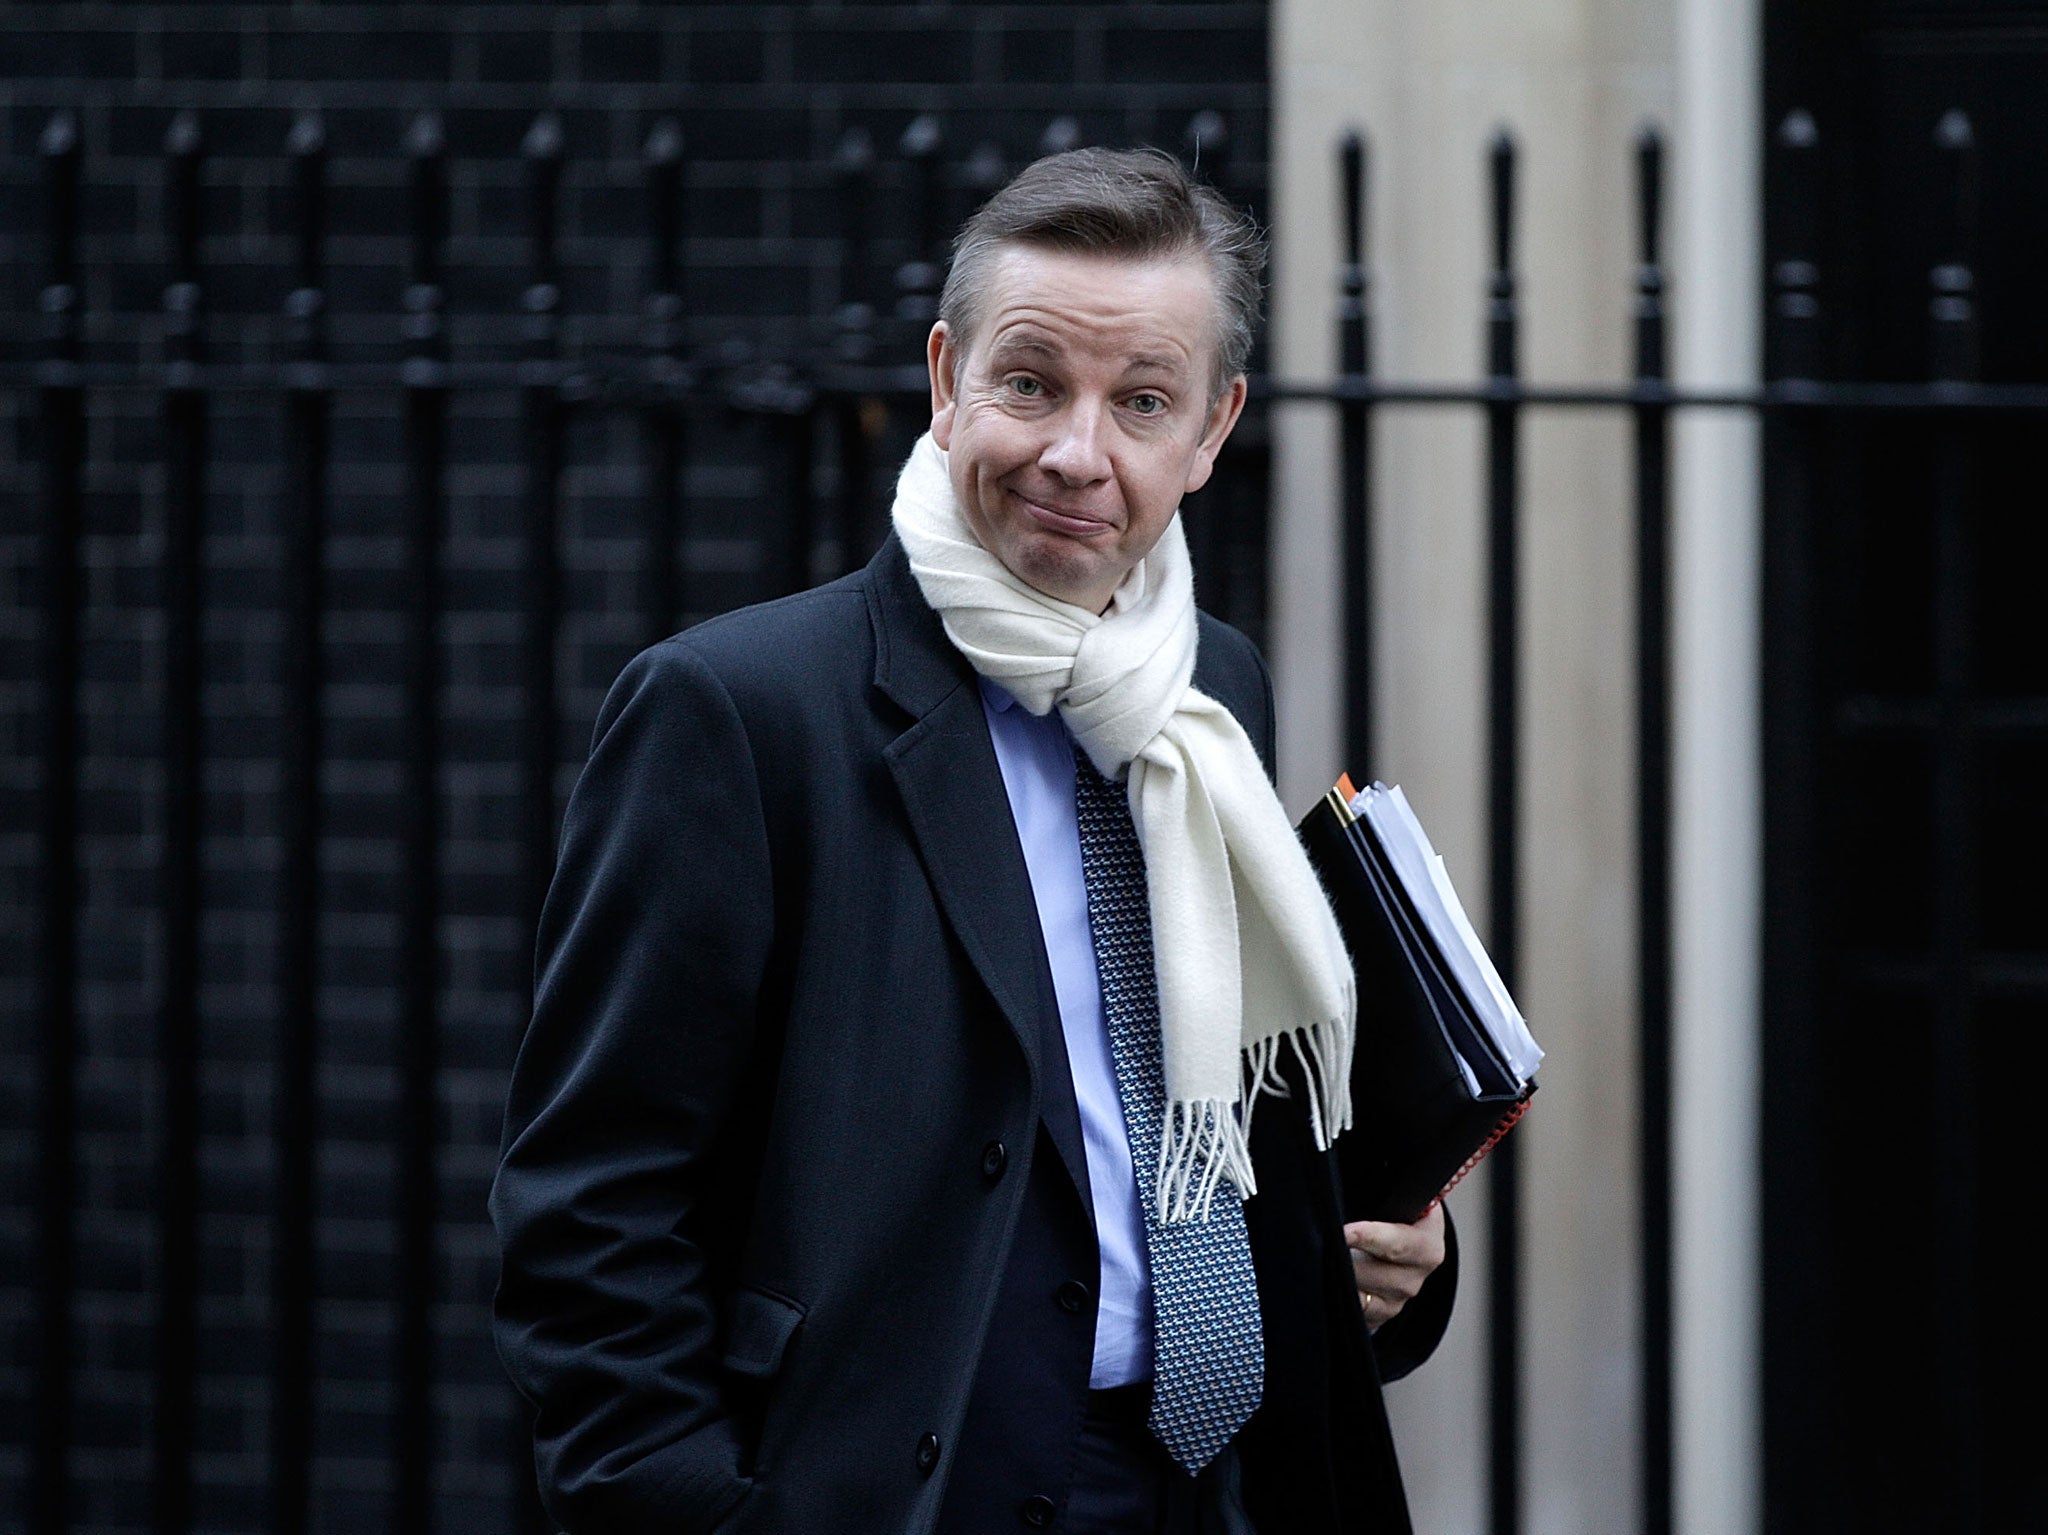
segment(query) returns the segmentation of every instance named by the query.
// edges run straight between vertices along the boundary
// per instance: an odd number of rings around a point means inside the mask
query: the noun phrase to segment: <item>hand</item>
[[[1366,1221],[1349,1223],[1343,1228],[1362,1311],[1369,1328],[1375,1330],[1397,1315],[1445,1259],[1444,1211],[1435,1202],[1415,1224]]]

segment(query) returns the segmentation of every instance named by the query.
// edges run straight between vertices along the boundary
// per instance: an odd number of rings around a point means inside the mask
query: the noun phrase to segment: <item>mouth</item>
[[[1114,532],[1114,524],[1106,518],[1079,509],[1063,507],[1039,501],[1012,490],[1010,495],[1028,518],[1045,529],[1071,537],[1087,539],[1103,536]]]

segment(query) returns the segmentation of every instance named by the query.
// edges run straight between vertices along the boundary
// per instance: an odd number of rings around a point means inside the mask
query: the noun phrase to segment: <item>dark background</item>
[[[206,153],[201,249],[207,355],[227,363],[285,357],[284,299],[293,277],[289,168],[282,153],[294,111],[320,110],[328,133],[332,354],[340,361],[398,357],[406,243],[405,129],[422,108],[445,121],[451,187],[445,282],[455,358],[510,358],[528,275],[521,147],[538,111],[560,114],[564,348],[635,355],[648,279],[642,148],[653,122],[668,117],[684,137],[685,350],[718,366],[804,359],[825,345],[843,298],[865,297],[882,311],[877,357],[915,363],[923,326],[890,322],[895,266],[914,254],[910,179],[894,151],[918,114],[939,114],[950,225],[978,194],[965,165],[980,150],[1013,170],[1036,152],[1049,121],[1070,114],[1082,140],[1181,146],[1190,118],[1224,114],[1233,194],[1256,205],[1265,177],[1266,9],[1263,4],[0,4],[0,360],[40,354],[39,290],[48,279],[38,139],[58,108],[82,129],[85,356],[149,364],[163,357],[164,138],[174,112],[198,108]],[[161,401],[154,389],[89,393],[83,613],[78,1261],[72,1526],[82,1532],[147,1528],[162,1086],[156,999],[161,981]],[[338,395],[329,522],[320,994],[314,1527],[351,1532],[392,1529],[402,623],[401,413],[393,390]],[[275,1226],[284,425],[275,392],[213,395],[205,517],[197,1527],[268,1529],[272,1242]],[[486,1334],[496,1250],[484,1214],[529,955],[518,915],[516,572],[523,441],[514,389],[458,391],[451,403],[443,772],[434,1527],[495,1532],[517,1527],[511,1490],[523,1430]],[[0,1530],[24,1529],[34,1343],[37,396],[0,391]],[[640,429],[631,412],[579,411],[568,430],[562,537],[566,613],[558,648],[565,788],[601,696],[651,617],[638,609]],[[777,511],[773,421],[711,407],[694,412],[682,565],[687,619],[768,594]],[[875,151],[868,292],[840,292],[839,203],[829,162],[850,129],[867,129]]]
[[[1775,421],[1766,483],[1765,1400],[1767,1526],[1772,1532],[2048,1529],[2048,1488],[2038,1470],[2036,1384],[2048,1366],[2032,1255],[2041,1170],[2023,1101],[2048,1014],[2048,631],[2042,620],[2041,416],[1822,415]],[[1764,8],[1767,130],[1803,106],[1818,134],[1803,175],[1781,154],[1766,159],[1767,242],[1817,262],[1818,377],[1854,381],[1924,380],[1938,372],[1929,273],[1954,261],[1973,268],[1981,378],[2007,384],[2048,380],[2048,195],[2048,7],[2025,0],[1775,0]],[[1938,124],[1956,109],[1967,117],[1976,163],[1937,142]]]

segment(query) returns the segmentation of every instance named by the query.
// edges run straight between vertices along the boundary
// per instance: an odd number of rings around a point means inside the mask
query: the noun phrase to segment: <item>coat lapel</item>
[[[1031,884],[972,670],[947,639],[937,615],[925,602],[893,534],[868,567],[867,593],[877,646],[876,686],[913,717],[913,723],[884,751],[941,909],[1015,1035],[1029,1066],[1042,1117],[1085,1207],[1089,1192],[1078,1110]]]

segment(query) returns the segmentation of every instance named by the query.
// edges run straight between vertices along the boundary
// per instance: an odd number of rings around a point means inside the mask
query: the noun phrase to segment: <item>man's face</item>
[[[1218,309],[1210,271],[1199,257],[1135,260],[1014,245],[996,253],[977,331],[960,351],[943,323],[933,328],[928,348],[935,441],[949,453],[952,484],[967,520],[985,547],[1018,577],[1047,594],[1100,613],[1126,574],[1149,552],[1170,523],[1182,497],[1203,485],[1244,401],[1245,380],[1237,376],[1212,403]]]

